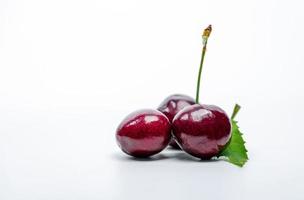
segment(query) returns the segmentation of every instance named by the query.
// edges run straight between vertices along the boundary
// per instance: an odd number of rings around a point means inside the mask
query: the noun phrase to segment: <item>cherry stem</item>
[[[241,106],[237,104],[235,104],[231,118],[233,120],[241,108]]]
[[[205,56],[208,39],[212,30],[212,26],[210,24],[204,31],[202,37],[203,41],[203,45],[200,64],[199,70],[197,83],[196,96],[196,103],[199,103],[199,97],[200,87],[201,75],[203,67],[204,58]]]

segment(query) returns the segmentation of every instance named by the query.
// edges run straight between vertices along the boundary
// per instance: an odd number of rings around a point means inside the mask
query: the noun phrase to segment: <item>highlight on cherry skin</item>
[[[195,100],[191,97],[186,95],[180,94],[174,94],[167,97],[167,98],[163,100],[157,109],[167,116],[170,122],[171,124],[172,122],[172,121],[175,116],[179,111],[188,106],[195,104]],[[176,143],[174,138],[172,138],[170,142],[170,146],[171,146],[175,149],[180,149],[180,148],[177,143]]]
[[[226,145],[229,141],[231,137],[231,123],[229,118],[225,112],[221,108],[212,105],[194,104],[183,109],[174,117],[172,125],[173,131],[173,135],[175,136],[176,140],[183,150],[193,156],[203,159],[209,159],[219,154],[220,151],[224,149]]]
[[[156,154],[166,148],[169,143],[171,139],[171,125],[168,119],[164,114],[159,111],[151,109],[143,109],[134,112],[128,115],[119,125],[116,131],[116,139],[117,143],[123,152],[129,155],[136,157],[148,157]]]

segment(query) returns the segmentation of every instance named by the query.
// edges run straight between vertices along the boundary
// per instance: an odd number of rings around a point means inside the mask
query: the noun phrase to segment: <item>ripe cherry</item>
[[[122,151],[132,156],[137,157],[148,157],[158,153],[164,149],[168,144],[171,138],[171,125],[168,119],[164,114],[159,111],[150,109],[142,109],[134,112],[128,115],[120,124],[117,129],[116,134],[116,139],[118,144]]]
[[[195,104],[195,100],[191,97],[186,95],[180,94],[176,94],[168,96],[166,99],[163,100],[163,101],[159,106],[157,109],[167,116],[170,122],[171,123],[176,114],[181,110],[187,106]],[[180,149],[180,148],[173,138],[172,138],[169,145],[176,149]]]
[[[217,155],[225,146],[228,142],[231,136],[231,126],[229,118],[223,110],[216,106],[196,104],[187,107],[182,110],[174,117],[172,127],[173,125],[173,133],[177,141],[183,150],[188,153],[196,157],[204,159],[209,159],[212,157]]]

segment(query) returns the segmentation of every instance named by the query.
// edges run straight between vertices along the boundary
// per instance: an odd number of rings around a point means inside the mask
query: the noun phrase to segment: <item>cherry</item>
[[[218,154],[225,146],[228,142],[231,136],[231,126],[229,118],[225,112],[220,108],[216,106],[208,105],[197,104],[186,107],[182,110],[174,117],[172,125],[173,127],[173,133],[177,141],[184,151],[196,157],[204,159],[209,159],[214,156]]]
[[[183,150],[192,155],[199,158],[205,159],[209,159],[214,156],[218,154],[225,146],[229,142],[231,135],[231,127],[230,120],[226,114],[223,110],[216,106],[207,105],[199,104],[199,95],[201,75],[208,39],[212,30],[211,25],[209,25],[204,31],[202,37],[203,41],[203,45],[200,65],[198,74],[196,96],[196,104],[186,107],[177,113],[173,120],[172,124],[173,130],[173,134],[176,140]]]
[[[164,114],[159,111],[150,109],[142,109],[134,112],[128,115],[120,124],[117,129],[116,134],[116,139],[119,146],[125,153],[135,157],[148,157],[158,153],[166,148],[171,138],[171,125],[168,119]]]
[[[175,94],[169,96],[165,99],[163,101],[159,106],[157,109],[167,116],[170,122],[172,123],[172,121],[176,114],[181,110],[187,106],[195,104],[195,100],[191,97],[186,95],[180,94]],[[169,145],[176,149],[180,149],[180,148],[173,138],[172,138]]]

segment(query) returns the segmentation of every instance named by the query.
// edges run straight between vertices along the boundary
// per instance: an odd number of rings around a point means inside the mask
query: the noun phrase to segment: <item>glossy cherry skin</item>
[[[172,125],[173,129],[173,135],[175,136],[176,140],[184,151],[196,157],[203,159],[209,159],[214,156],[218,155],[218,154],[225,146],[229,142],[231,135],[231,124],[230,120],[225,112],[221,108],[212,105],[208,105],[194,104],[183,109],[174,117]]]
[[[120,124],[117,129],[116,134],[116,139],[118,144],[122,151],[132,156],[137,157],[148,157],[158,153],[166,148],[171,138],[171,125],[167,117],[162,113],[156,110],[148,109],[143,109],[134,112],[128,115]]]
[[[169,96],[161,103],[157,109],[167,116],[170,122],[172,123],[172,121],[176,114],[181,110],[187,106],[195,104],[195,100],[191,97],[186,95],[180,94],[175,94]],[[172,138],[169,145],[176,149],[180,149],[180,148],[173,138]]]

